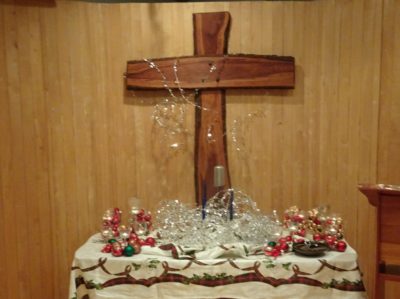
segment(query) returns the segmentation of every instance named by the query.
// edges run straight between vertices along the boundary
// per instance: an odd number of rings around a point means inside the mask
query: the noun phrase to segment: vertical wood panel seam
[[[381,178],[380,157],[380,152],[382,145],[380,142],[381,139],[379,138],[382,122],[381,124],[382,89],[382,81],[383,59],[384,53],[383,49],[384,43],[385,19],[385,0],[381,0],[381,23],[380,46],[380,52],[378,84],[378,103],[377,107],[378,111],[377,112],[378,118],[377,127],[377,131],[376,154],[375,177],[376,182],[372,183],[379,183]]]
[[[23,157],[20,158],[24,161],[23,170],[23,174],[21,176],[23,182],[19,182],[23,185],[20,191],[24,196],[25,199],[26,199],[27,189],[27,185],[28,181],[26,168],[24,167],[26,159],[26,133],[23,126],[23,119],[24,115],[23,111],[25,107],[22,104],[22,97],[21,90],[19,87],[18,92],[18,100],[19,112],[18,121],[22,128],[19,136],[17,137],[21,139]],[[26,296],[27,294],[31,299],[31,290],[29,287],[31,281],[26,281],[26,276],[22,273],[30,272],[31,264],[24,265],[24,260],[21,258],[26,254],[22,248],[24,244],[18,243],[16,245],[17,261],[17,265],[20,272],[19,277],[18,285],[24,290],[18,294]],[[24,8],[19,8],[13,7],[17,10],[15,17],[13,21],[15,26],[15,41],[17,44],[16,51],[17,55],[16,61],[18,86],[20,87],[22,84],[21,71],[23,63],[21,63],[21,45],[19,41],[20,24],[18,19],[20,17],[18,13],[24,10]],[[16,204],[17,204],[14,200],[14,208]],[[20,271],[26,267],[25,271]],[[25,203],[27,201],[25,200],[23,202]],[[21,201],[19,198],[18,201]],[[27,233],[26,231],[23,233]]]
[[[4,209],[6,197],[6,177],[3,173],[3,169],[9,168],[9,161],[5,160],[3,154],[0,160],[0,202],[1,222],[0,235],[3,240],[5,240],[5,229],[6,225],[3,213],[6,213],[5,209]],[[4,66],[6,66],[6,55],[5,46],[6,42],[5,37],[4,11],[1,7],[0,7],[0,19],[1,17],[0,25],[2,25],[0,29],[0,33],[4,40],[4,49],[1,49],[2,60],[4,61]],[[3,100],[7,105],[7,109],[9,112],[8,93],[8,76],[6,71],[4,71],[4,92],[7,98]],[[7,270],[7,261],[1,258],[0,274],[6,274]],[[8,291],[8,285],[6,275],[4,275],[2,280],[1,287],[5,287],[2,293],[7,295]],[[8,119],[6,119],[8,124],[4,124],[4,130],[8,130],[10,134],[9,126],[10,126]],[[4,136],[1,136],[3,143],[4,141]],[[5,122],[5,119],[1,119],[2,122]],[[3,250],[3,257],[5,256]],[[0,108],[3,109],[4,107]]]
[[[49,123],[48,106],[48,91],[45,74],[46,74],[45,65],[43,62],[46,61],[45,52],[45,33],[43,21],[43,11],[47,11],[44,9],[39,10],[39,19],[40,41],[41,47],[42,65],[41,70],[42,74],[43,94],[44,99],[43,99],[45,108],[44,111],[44,115],[46,122],[46,129],[47,133],[46,135],[47,151],[46,155],[47,171],[47,198],[49,209],[50,215],[47,215],[51,224],[55,223],[54,222],[54,216],[53,212],[55,208],[52,198],[52,180],[54,179],[50,171],[52,163],[51,144],[51,131]],[[57,252],[54,249],[54,236],[55,230],[53,229],[53,225],[49,225],[50,232],[46,237],[49,241],[47,245],[51,248],[51,252]],[[47,294],[54,294],[54,283],[49,285],[50,290]],[[54,274],[55,264],[47,263],[46,267],[50,265]]]

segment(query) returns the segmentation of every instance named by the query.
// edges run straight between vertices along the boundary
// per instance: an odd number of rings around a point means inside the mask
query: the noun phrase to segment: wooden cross
[[[215,13],[197,13],[193,15],[194,29],[195,56],[153,59],[159,70],[150,67],[147,61],[129,61],[127,65],[126,80],[126,89],[165,89],[165,82],[171,90],[178,88],[173,68],[177,64],[179,71],[179,86],[184,89],[200,89],[196,99],[200,109],[196,109],[195,150],[195,173],[196,201],[198,205],[202,200],[210,198],[216,191],[213,185],[213,170],[216,165],[221,165],[225,167],[225,189],[230,187],[225,131],[225,89],[236,88],[294,88],[295,69],[293,57],[281,56],[241,55],[227,55],[227,46],[230,17],[229,12],[219,12]],[[213,142],[209,142],[208,135],[212,129]],[[167,79],[161,79],[160,72],[164,74]]]

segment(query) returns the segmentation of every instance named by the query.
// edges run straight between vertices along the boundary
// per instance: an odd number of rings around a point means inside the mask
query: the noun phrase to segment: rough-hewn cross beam
[[[240,88],[262,88],[266,87],[273,88],[292,88],[294,84],[293,67],[293,58],[289,57],[254,55],[218,55],[214,56],[207,56],[152,59],[159,69],[166,77],[165,83],[172,88],[176,88],[173,66],[176,64],[178,68],[180,86],[185,89],[217,89]],[[148,61],[133,61],[128,62],[126,80],[128,89],[164,89],[165,87],[160,82],[160,74],[149,67]],[[214,67],[215,71],[210,72],[210,67]]]
[[[202,199],[211,197],[216,191],[213,187],[213,170],[216,165],[221,165],[225,167],[225,188],[230,187],[225,131],[225,89],[236,88],[293,88],[295,77],[294,57],[278,56],[246,55],[227,55],[227,46],[230,17],[229,12],[219,12],[215,13],[198,13],[193,15],[194,27],[195,56],[152,59],[160,71],[150,67],[146,61],[129,61],[127,66],[126,79],[126,85],[128,89],[164,89],[167,82],[168,87],[173,89],[179,87],[175,81],[173,66],[177,64],[179,72],[179,86],[185,89],[200,89],[196,102],[204,109],[196,109],[195,165],[196,200],[198,204]],[[163,73],[168,80],[161,79],[159,71]],[[207,135],[212,132],[212,143]],[[216,71],[210,72],[211,68]]]

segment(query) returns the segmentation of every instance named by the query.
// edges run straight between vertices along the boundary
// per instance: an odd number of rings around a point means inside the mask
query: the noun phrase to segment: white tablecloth
[[[313,299],[330,298],[350,298],[358,299],[366,297],[358,265],[356,252],[349,246],[345,253],[329,252],[318,258],[302,257],[289,253],[275,259],[260,255],[252,255],[238,258],[225,256],[221,258],[205,259],[177,259],[172,257],[171,250],[162,250],[158,248],[143,247],[142,253],[129,257],[114,257],[110,254],[102,253],[101,250],[104,245],[100,240],[99,235],[94,235],[83,246],[76,251],[71,272],[70,293],[69,298],[86,299],[138,299],[148,298],[171,299],[182,298],[189,299],[212,298],[256,299],[301,298]],[[230,246],[230,252],[241,244],[235,244]]]

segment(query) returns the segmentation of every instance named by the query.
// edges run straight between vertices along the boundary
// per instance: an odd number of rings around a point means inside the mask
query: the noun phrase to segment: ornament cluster
[[[131,256],[135,254],[140,254],[142,246],[149,246],[154,247],[156,243],[155,239],[152,237],[146,237],[145,239],[138,237],[138,235],[134,233],[131,233],[128,238],[111,239],[107,240],[107,244],[103,248],[101,251],[105,253],[111,253],[114,257],[127,256]]]
[[[102,229],[101,233],[103,238],[105,239],[109,239],[120,236],[119,235],[119,228],[121,221],[121,213],[122,213],[119,208],[115,208],[113,209],[108,209],[104,214],[102,220]]]
[[[102,223],[101,235],[106,244],[101,251],[105,253],[111,253],[114,257],[125,256],[131,256],[140,253],[142,246],[150,246],[154,247],[156,244],[156,240],[148,234],[153,230],[152,225],[152,218],[151,214],[132,205],[130,213],[129,225],[121,224],[122,217],[122,213],[119,208],[109,209],[103,214]]]
[[[343,222],[342,218],[334,214],[328,214],[328,210],[327,207],[323,207],[315,208],[306,212],[295,206],[288,208],[284,213],[283,225],[288,235],[295,236],[295,240],[299,242],[306,240],[312,240],[316,242],[325,243],[331,250],[335,250],[343,253],[347,247],[347,243],[343,240],[344,236],[343,231]]]
[[[279,238],[279,240],[277,241],[269,241],[264,248],[264,251],[265,255],[273,257],[277,257],[292,250],[293,239],[290,235],[288,236]]]

